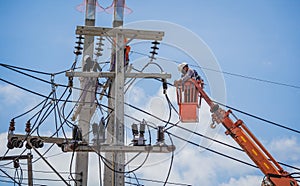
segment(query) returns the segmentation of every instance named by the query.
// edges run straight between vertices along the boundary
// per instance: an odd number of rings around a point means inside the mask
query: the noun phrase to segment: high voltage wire
[[[269,80],[253,77],[244,75],[230,72],[224,71],[222,71],[206,67],[202,67],[198,65],[193,65],[189,64],[189,66],[197,67],[197,68],[201,69],[215,72],[224,74],[229,75],[246,79],[258,81],[266,83],[278,85],[293,88],[300,89],[300,86],[296,85],[295,85],[284,83]],[[178,64],[182,63],[181,62],[176,60],[165,58],[159,57],[155,57],[158,59],[159,59],[171,62]],[[130,52],[145,56],[150,57],[148,54],[141,53],[139,52],[132,51]]]
[[[14,68],[33,72],[42,74],[51,75],[55,74],[59,74],[63,72],[66,72],[67,70],[59,72],[60,73],[49,73],[38,71],[20,67],[9,65],[1,63],[0,65],[17,72],[22,74],[33,78],[50,84],[54,84],[53,83],[40,78],[38,78],[29,74],[13,69]],[[231,109],[247,115],[255,118],[261,120],[279,127],[287,129],[295,132],[300,133],[300,131],[292,129],[283,125],[273,122],[251,114],[245,112],[223,104],[221,103],[217,103]],[[67,87],[69,86],[59,84],[55,84],[53,85]],[[215,69],[203,68],[206,69],[213,70],[217,72],[221,72],[224,73],[222,71],[214,70]],[[173,62],[180,63],[180,62],[173,60],[165,59]],[[137,53],[141,55],[147,55],[145,54],[144,54],[132,51],[133,53]],[[224,72],[231,75],[234,73],[232,73]],[[0,79],[0,80],[4,81],[5,80]],[[165,58],[161,58],[159,59],[163,59]],[[248,76],[243,76],[246,77]],[[168,84],[171,85],[173,84]],[[270,80],[269,82],[271,82]]]
[[[151,182],[156,183],[164,183],[164,181],[155,180],[143,178],[138,178],[137,176],[137,178],[129,176],[125,176],[126,178],[133,179],[137,179],[143,181]],[[186,184],[173,182],[167,182],[167,184],[171,185],[186,186],[191,186],[190,184]]]
[[[18,85],[12,83],[8,81],[4,80],[1,78],[0,79],[1,80],[7,83],[17,87],[24,90],[37,95],[43,97],[47,98],[47,96],[45,96],[39,93],[29,90]],[[142,112],[146,112],[143,110],[138,108],[133,106],[133,105],[126,103],[125,104],[127,105],[141,111]],[[294,129],[289,129],[289,130],[299,133],[299,131]],[[154,118],[161,120],[160,118],[156,117]],[[267,120],[263,119],[265,120],[263,121],[269,121]],[[272,124],[272,122],[268,122],[271,124]],[[284,127],[287,129],[288,129],[288,127]],[[152,113],[151,116],[153,116]],[[176,126],[179,127],[181,126]],[[257,116],[256,118],[258,118]],[[277,126],[279,126],[278,124]],[[281,126],[283,126],[282,124]]]
[[[232,107],[218,102],[217,101],[213,101],[213,102],[225,107],[235,111],[239,112],[243,114],[254,118],[265,122],[272,125],[288,130],[289,130],[296,133],[300,134],[300,131],[295,129],[293,129],[289,127],[287,127],[281,124],[271,121],[255,115],[248,113]]]
[[[133,105],[128,105],[131,106]],[[222,154],[222,153],[221,152],[221,154]]]
[[[169,132],[167,131],[166,132],[171,134],[169,135],[172,135],[177,138],[187,142],[193,145],[200,147],[200,148],[209,149],[208,147],[205,147],[191,141],[185,139]],[[221,144],[236,150],[243,151],[244,153],[244,150],[238,148],[225,143],[224,142],[220,142],[216,140],[212,139],[210,139]],[[185,130],[189,131],[194,134],[199,135],[202,137],[209,139],[210,138],[208,138],[205,136],[190,130],[185,128],[178,125],[175,126]],[[287,167],[292,168],[296,170],[300,170],[300,168],[298,168],[294,166],[289,165],[281,162],[278,162],[278,163]],[[149,113],[145,111],[143,112],[149,115],[149,116],[154,117],[157,119],[161,120],[163,122],[168,122],[163,120],[159,118],[158,118],[150,113]],[[227,157],[227,155],[218,152],[213,150],[209,150],[209,151],[214,152],[222,156]],[[139,120],[131,116],[126,116],[136,121],[141,122],[141,120]],[[241,160],[236,159],[239,160],[237,161],[245,164],[249,164],[246,162],[244,162]],[[230,159],[234,160],[237,158],[231,158]],[[169,123],[169,124],[174,125],[173,123]],[[140,111],[144,111],[139,109],[138,109]]]
[[[46,97],[41,94],[33,91],[32,91],[28,89],[26,89],[20,86],[14,84],[8,81],[4,80],[1,78],[0,80],[5,82],[14,86],[18,86],[17,87],[22,89],[31,93],[33,93],[40,96],[44,97]],[[199,147],[199,145],[195,143],[190,141],[185,141],[191,144],[196,145]],[[180,137],[175,135],[171,133],[168,134],[175,136],[174,137],[181,139],[180,138]],[[222,155],[222,153],[218,153],[217,151],[217,154]],[[128,106],[132,107],[132,105],[128,104]],[[223,156],[227,157],[227,155],[223,154]],[[215,151],[212,150],[208,150],[213,152]],[[253,166],[251,163],[250,166]],[[239,162],[241,161],[240,159]],[[48,81],[47,83],[49,83]],[[257,117],[256,119],[258,119]],[[290,167],[292,167],[291,165]]]
[[[243,151],[243,150],[233,146],[217,140],[215,140],[205,136],[198,133],[185,128],[178,125],[172,124],[174,123],[169,122],[169,124],[173,125],[180,128],[188,131],[194,134],[198,135],[207,139],[209,139],[236,150]],[[191,144],[207,150],[210,148],[205,147],[193,142],[180,137],[173,134],[167,131],[166,132],[173,136],[177,138],[185,141]],[[135,109],[146,114],[159,120],[165,123],[167,123],[168,122],[150,113],[136,107],[131,105],[128,105]],[[216,151],[210,149],[209,151],[214,152],[222,156],[227,157],[230,159],[235,160],[235,159],[239,162],[246,164],[248,164],[250,163],[244,162],[235,158],[233,158],[222,153],[220,153]],[[297,170],[299,170],[299,168],[282,163],[278,162],[279,164],[284,165],[288,167],[293,168]],[[255,166],[251,164],[249,165],[251,166]],[[132,118],[134,118],[133,116]],[[136,118],[135,120],[137,120]]]
[[[59,72],[52,73],[40,71],[30,69],[16,66],[6,64],[2,63],[0,63],[0,67],[1,66],[11,69],[15,68],[16,69],[27,71],[36,73],[46,75],[56,75],[64,73],[69,70],[71,69],[61,71]]]
[[[169,134],[181,140],[193,145],[204,149],[214,153],[222,156],[235,161],[239,162],[252,167],[257,168],[258,168],[257,166],[244,161],[240,160],[236,158],[234,158],[230,156],[223,153],[221,153],[215,150],[213,150],[209,148],[196,143],[189,140],[183,138],[179,136],[169,132],[166,132]]]
[[[294,132],[300,133],[300,131],[286,127],[277,123],[272,122],[268,120],[264,119],[261,118],[247,113],[245,112],[241,112],[243,113],[253,117],[257,119],[260,119],[271,124],[275,124],[277,126],[290,130]],[[31,93],[44,97],[48,98],[48,97],[36,92],[29,90],[17,85],[10,82],[2,79],[1,77],[0,80],[12,85],[22,89]],[[239,109],[235,109],[231,107],[230,108],[240,112],[242,111],[237,110]],[[133,107],[133,106],[127,103],[124,104],[127,104],[129,106]],[[161,118],[157,118],[155,119],[159,119]],[[136,107],[135,109],[137,109]]]
[[[252,117],[257,119],[268,123],[276,126],[282,128],[298,133],[300,133],[300,131],[295,129],[293,129],[289,127],[287,127],[281,124],[276,123],[271,121],[252,114],[250,114],[246,112],[240,110],[221,103],[215,102],[221,105],[236,111]],[[33,78],[50,84],[54,84],[53,83],[36,77],[17,70],[12,69],[12,68],[16,68],[29,71],[29,69],[27,69],[19,67],[3,64],[1,64],[1,65],[6,67],[19,73],[23,73],[22,74]],[[58,84],[55,83],[56,86],[60,86],[67,87],[69,86]],[[49,75],[53,75],[50,73],[40,72],[40,73]],[[83,90],[83,89],[72,87],[75,89]],[[4,81],[8,82],[5,80],[0,79],[0,80]],[[175,86],[171,84],[170,84],[168,85]],[[156,79],[157,80],[161,81],[162,80]],[[140,54],[142,55],[142,53],[137,53]],[[175,62],[177,63],[177,61],[172,61]],[[36,72],[37,74],[37,71],[33,71]],[[64,70],[63,72],[65,72]]]

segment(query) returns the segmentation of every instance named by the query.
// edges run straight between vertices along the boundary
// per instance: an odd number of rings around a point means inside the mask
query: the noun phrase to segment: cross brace
[[[131,29],[117,28],[94,27],[91,26],[77,26],[76,33],[76,34],[81,35],[100,36],[116,37],[116,34],[123,34],[125,38],[130,38],[146,40],[154,40],[161,41],[164,35],[164,32],[162,31],[151,31]]]

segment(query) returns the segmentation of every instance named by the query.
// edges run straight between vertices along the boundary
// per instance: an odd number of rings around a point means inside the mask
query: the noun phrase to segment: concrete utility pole
[[[80,95],[85,95],[80,99],[80,103],[82,106],[79,115],[78,126],[82,133],[82,140],[88,143],[89,142],[89,138],[90,122],[91,118],[94,113],[95,106],[94,101],[94,92],[97,79],[93,78],[81,77],[80,82],[81,91]],[[82,182],[77,181],[77,185],[87,186],[88,174],[89,152],[76,152],[76,159],[75,170],[76,174],[75,179],[78,180],[82,180]],[[84,40],[84,44],[82,66],[82,71],[93,68],[84,60],[86,56],[90,56],[91,59],[93,59],[94,45],[94,36],[85,36]],[[96,0],[86,0],[85,24],[85,26],[95,26],[95,18],[96,4]]]
[[[125,73],[124,64],[124,49],[125,45],[124,38],[129,40],[136,39],[159,41],[163,38],[165,32],[157,31],[150,31],[130,29],[126,29],[122,28],[123,22],[124,7],[125,1],[123,0],[114,0],[115,9],[113,28],[78,26],[77,25],[76,34],[88,36],[99,36],[106,37],[111,41],[113,46],[112,49],[111,72],[68,72],[65,74],[69,77],[88,77],[101,78],[105,77],[110,79],[110,98],[108,101],[108,107],[113,110],[109,117],[109,122],[107,125],[107,137],[105,145],[94,148],[99,150],[99,152],[105,152],[105,158],[109,161],[105,164],[110,167],[105,167],[104,176],[104,185],[113,186],[124,186],[125,158],[125,153],[145,153],[149,152],[158,153],[168,153],[175,150],[175,146],[124,146],[124,86],[125,78],[153,78],[166,79],[171,78],[171,74],[161,73]],[[74,150],[79,151],[86,151],[92,152],[91,148],[86,146],[79,146]],[[70,151],[70,148],[65,148],[65,151]]]
[[[0,161],[9,161],[13,160],[14,161],[19,162],[19,160],[23,159],[27,159],[28,178],[28,186],[33,186],[33,181],[32,164],[32,159],[33,157],[31,153],[29,153],[26,155],[9,156],[0,157]],[[14,184],[20,184],[18,183],[14,182],[16,183]]]
[[[115,39],[115,47],[113,47],[111,56],[115,61],[112,60],[111,65],[111,70],[114,70],[115,74],[115,78],[111,82],[110,91],[110,97],[114,97],[115,101],[110,98],[108,105],[109,107],[114,109],[114,113],[111,116],[110,120],[108,124],[108,130],[107,132],[111,134],[110,139],[110,143],[117,145],[124,146],[124,83],[125,79],[124,68],[124,34],[117,33]],[[110,168],[105,167],[104,176],[104,185],[124,186],[124,173],[125,168],[124,166],[125,156],[125,152],[107,152],[105,155],[108,160],[112,163]],[[125,0],[114,0],[114,11],[113,28],[122,27],[123,25],[124,10]],[[111,169],[118,171],[119,172],[113,172]]]

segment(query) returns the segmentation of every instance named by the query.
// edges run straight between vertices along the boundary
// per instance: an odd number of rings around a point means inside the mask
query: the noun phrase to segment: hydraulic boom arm
[[[196,80],[192,79],[189,81],[192,81],[198,90],[201,96],[207,103],[210,107],[211,112],[213,121],[218,124],[222,123],[225,128],[227,129],[226,134],[231,136],[242,148],[263,173],[266,176],[262,183],[262,186],[298,186],[297,182],[288,172],[284,171],[282,167],[278,163],[265,148],[246,126],[242,120],[236,118],[232,113],[231,110],[226,111],[219,107],[219,105],[214,103],[205,92],[200,84]],[[229,117],[230,115],[234,116],[235,122]]]

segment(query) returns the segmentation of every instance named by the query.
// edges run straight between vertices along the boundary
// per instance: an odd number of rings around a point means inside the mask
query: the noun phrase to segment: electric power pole
[[[19,160],[23,159],[27,159],[27,167],[28,171],[27,169],[28,175],[28,186],[33,186],[33,181],[32,164],[32,159],[33,157],[31,153],[29,153],[26,155],[9,156],[0,157],[0,161],[11,161],[11,160],[15,162],[17,164],[15,168],[17,168],[19,165]],[[21,183],[14,182],[14,184],[19,184]]]
[[[107,132],[110,136],[109,142],[114,144],[124,146],[124,82],[125,78],[124,69],[124,35],[119,33],[116,36],[114,40],[115,42],[115,47],[113,47],[111,56],[115,61],[112,60],[111,65],[111,70],[114,70],[116,74],[114,79],[112,79],[109,92],[110,92],[110,96],[108,106],[114,110],[113,114],[110,119],[108,125]],[[104,177],[104,185],[124,186],[124,173],[125,168],[124,166],[125,156],[125,152],[106,152],[105,157],[112,163],[110,168],[105,166]],[[122,27],[123,23],[124,10],[125,0],[114,0],[114,9],[113,28]],[[113,100],[110,98],[112,97],[116,98]]]
[[[106,164],[104,172],[104,186],[124,186],[125,157],[125,153],[137,153],[137,155],[144,153],[169,153],[175,150],[175,145],[165,145],[164,139],[155,145],[137,144],[133,146],[125,146],[124,141],[124,134],[125,130],[124,126],[124,83],[126,78],[150,78],[163,79],[165,83],[167,79],[171,78],[171,74],[163,73],[139,73],[125,72],[124,64],[124,48],[127,43],[134,39],[147,40],[151,40],[155,43],[162,40],[165,32],[159,31],[154,31],[130,29],[123,28],[123,18],[124,14],[125,0],[114,0],[114,13],[113,28],[95,27],[95,20],[96,0],[86,0],[85,26],[77,26],[76,30],[76,34],[84,37],[84,45],[82,65],[82,71],[78,72],[72,70],[65,73],[68,78],[79,77],[81,90],[78,104],[71,120],[76,120],[78,115],[78,124],[79,132],[75,126],[72,138],[46,137],[27,135],[14,134],[14,121],[11,121],[8,137],[8,145],[10,149],[15,148],[22,148],[19,143],[27,142],[30,146],[34,146],[36,151],[47,164],[58,176],[63,181],[68,185],[66,181],[35,148],[40,148],[39,143],[34,142],[58,144],[62,149],[63,152],[76,152],[75,176],[76,182],[76,186],[87,186],[88,179],[89,152],[105,153]],[[112,111],[109,116],[109,122],[107,125],[106,139],[104,143],[95,145],[89,145],[89,136],[91,120],[96,108],[95,99],[95,91],[97,82],[97,78],[109,78],[109,93],[108,106]],[[94,47],[94,36],[106,37],[112,44],[112,49],[111,72],[98,72],[93,70],[93,63],[90,63],[93,59]],[[74,133],[80,136],[80,138],[74,137]],[[29,171],[32,165],[28,161]],[[86,61],[87,57],[90,57],[90,62]],[[157,131],[163,132],[162,129]],[[29,174],[29,178],[33,174]]]
[[[90,122],[91,118],[94,113],[95,106],[93,97],[95,97],[94,93],[96,82],[96,78],[88,78],[84,77],[80,79],[81,95],[86,94],[80,99],[80,103],[82,106],[79,115],[78,126],[81,131],[82,135],[82,140],[89,143],[89,138]],[[76,174],[75,178],[78,185],[87,186],[88,174],[89,152],[76,152],[76,161],[75,170]],[[86,35],[84,39],[84,44],[82,64],[82,70],[93,68],[84,60],[86,56],[90,56],[91,59],[93,59],[94,45],[94,36],[90,36]],[[95,20],[96,0],[86,0],[85,24],[85,26],[95,26]],[[77,180],[82,180],[81,182]]]
[[[151,31],[128,29],[123,28],[123,21],[125,0],[114,0],[114,13],[113,28],[96,27],[88,26],[77,26],[76,34],[88,36],[100,36],[109,38],[112,44],[111,72],[68,72],[65,74],[69,77],[101,78],[110,78],[108,106],[113,112],[109,114],[109,121],[107,125],[107,138],[105,144],[93,149],[98,149],[98,153],[105,152],[106,166],[104,172],[104,186],[124,186],[125,182],[124,178],[125,166],[125,153],[168,153],[175,150],[175,146],[160,145],[152,146],[147,146],[143,145],[139,146],[124,146],[124,134],[125,130],[124,126],[124,86],[125,78],[153,78],[166,79],[171,78],[171,74],[161,73],[133,73],[125,72],[124,61],[124,48],[127,43],[127,38],[129,41],[136,39],[158,41],[162,40],[165,32],[157,31]],[[91,147],[79,146],[75,150],[77,151],[92,152]],[[71,151],[71,149],[66,148],[65,151]],[[76,170],[76,174],[82,171]]]

